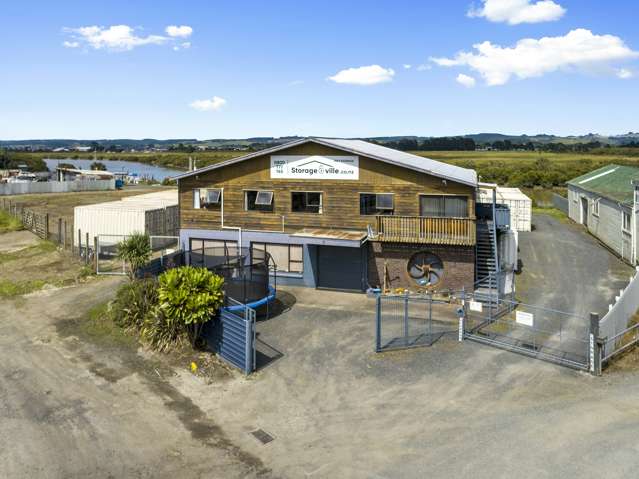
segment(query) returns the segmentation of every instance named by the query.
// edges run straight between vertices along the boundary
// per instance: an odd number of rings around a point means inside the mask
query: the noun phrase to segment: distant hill
[[[62,148],[71,150],[81,147],[93,147],[98,144],[101,149],[116,148],[126,150],[170,149],[180,146],[185,147],[216,149],[259,149],[302,138],[298,136],[286,136],[284,137],[256,137],[229,139],[215,139],[199,140],[192,138],[159,140],[150,138],[142,139],[94,139],[90,140],[68,139],[0,140],[0,147],[31,150],[50,150]],[[532,135],[509,135],[497,133],[482,133],[453,136],[457,138],[472,139],[478,146],[489,145],[501,141],[509,141],[514,144],[526,144],[530,142],[537,145],[560,143],[569,145],[574,144],[599,142],[603,145],[618,146],[626,144],[639,142],[639,132],[629,132],[624,134],[608,136],[591,133],[578,136],[560,136],[544,134]],[[386,136],[362,138],[380,143],[396,143],[402,140],[413,140],[420,142],[437,138],[430,136],[410,136]]]

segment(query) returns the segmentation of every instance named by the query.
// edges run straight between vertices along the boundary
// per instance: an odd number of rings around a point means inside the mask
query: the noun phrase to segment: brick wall
[[[408,261],[413,254],[419,251],[428,251],[438,256],[444,264],[444,274],[441,282],[436,286],[435,290],[460,290],[463,286],[467,290],[473,290],[475,269],[475,257],[474,246],[417,245],[398,243],[369,242],[368,279],[371,286],[376,287],[382,287],[384,282],[384,265],[386,264],[389,275],[389,288],[407,288],[411,290],[418,290],[419,288],[408,275],[407,270]]]

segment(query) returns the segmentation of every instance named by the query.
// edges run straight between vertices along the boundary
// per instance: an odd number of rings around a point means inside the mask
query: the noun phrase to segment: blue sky
[[[535,0],[441,1],[161,1],[37,1],[3,2],[0,36],[0,138],[221,138],[294,135],[353,136],[410,135],[438,136],[481,132],[579,134],[594,132],[612,134],[639,130],[639,30],[635,27],[639,6],[634,0],[545,0],[541,6]],[[481,52],[472,46],[489,41]],[[532,40],[516,47],[520,39]]]

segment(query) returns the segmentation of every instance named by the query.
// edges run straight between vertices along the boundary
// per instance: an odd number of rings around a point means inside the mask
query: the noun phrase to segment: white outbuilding
[[[86,243],[86,234],[89,238],[89,245],[93,245],[94,238],[98,236],[124,236],[136,233],[145,233],[151,236],[177,236],[179,227],[178,220],[178,191],[174,189],[127,197],[121,200],[75,207],[74,211],[74,243],[77,247],[79,240],[83,247]]]
[[[521,232],[527,232],[531,231],[532,217],[532,200],[527,196],[518,188],[498,187],[496,189],[496,202],[499,204],[504,204],[508,206],[510,210],[511,224],[511,229]],[[492,203],[492,189],[488,188],[480,188],[478,195],[478,202],[483,203]]]

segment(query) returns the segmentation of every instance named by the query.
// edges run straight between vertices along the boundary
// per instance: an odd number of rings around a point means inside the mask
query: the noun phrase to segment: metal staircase
[[[493,221],[489,220],[477,221],[477,229],[476,258],[476,289],[485,289],[496,290],[498,286],[497,275],[498,267],[496,233]]]

